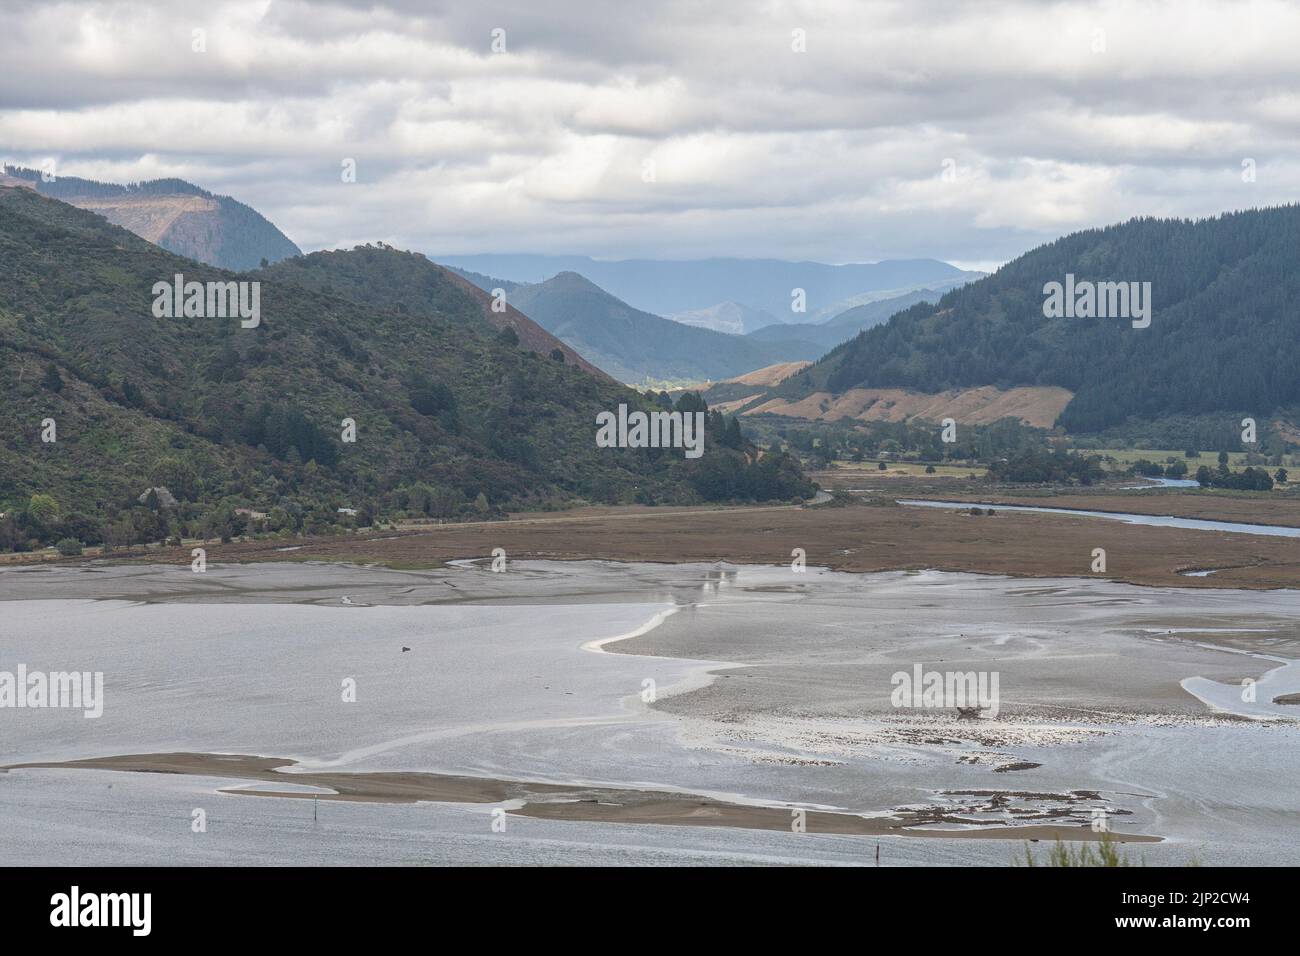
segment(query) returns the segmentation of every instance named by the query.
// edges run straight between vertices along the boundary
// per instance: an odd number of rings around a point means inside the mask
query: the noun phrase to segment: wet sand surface
[[[1300,801],[1291,785],[1300,769],[1294,705],[1236,702],[1235,685],[1274,674],[1278,698],[1295,692],[1286,662],[1300,657],[1295,592],[1141,588],[1084,579],[1034,581],[934,572],[857,575],[810,568],[512,561],[504,575],[473,562],[439,572],[308,564],[210,566],[205,574],[163,567],[58,567],[0,572],[0,600],[8,625],[0,665],[102,668],[108,689],[102,721],[66,713],[1,711],[0,764],[29,766],[0,773],[0,810],[34,821],[34,835],[0,834],[0,851],[18,859],[64,834],[70,814],[46,815],[51,779],[190,779],[214,800],[254,795],[343,804],[446,804],[452,819],[484,826],[482,813],[497,808],[550,834],[532,862],[587,851],[604,863],[608,845],[574,850],[575,835],[646,832],[617,839],[650,854],[660,828],[790,832],[796,810],[810,841],[789,859],[838,861],[833,835],[936,838],[921,843],[1099,837],[1090,825],[1100,812],[1117,839],[1162,839],[1143,850],[1166,862],[1293,862],[1300,835]],[[999,674],[998,714],[963,721],[950,708],[893,707],[891,676],[915,666]],[[338,704],[338,675],[357,674],[364,707]],[[919,858],[956,863],[963,856],[939,849]]]
[[[270,785],[267,789],[222,789],[225,794],[287,798],[388,803],[429,801],[463,803],[515,803],[508,813],[551,820],[682,826],[712,826],[791,831],[792,809],[737,804],[680,793],[554,785],[423,773],[278,773],[295,761],[246,755],[176,753],[116,756],[64,762],[19,764],[0,769],[75,769],[253,779]],[[959,809],[944,812],[909,812],[887,817],[869,817],[812,810],[800,811],[802,824],[808,833],[1006,839],[1006,829],[973,826],[958,831],[917,828],[929,824],[979,824]],[[1024,840],[1063,839],[1074,841],[1100,841],[1102,834],[1049,822],[1069,815],[1068,809],[1053,809],[1026,815],[1015,834]],[[1094,794],[1030,795],[1050,798],[1067,805],[1098,796]],[[1117,842],[1155,843],[1158,837],[1117,834]],[[1046,821],[1040,825],[1027,822],[1036,818]]]

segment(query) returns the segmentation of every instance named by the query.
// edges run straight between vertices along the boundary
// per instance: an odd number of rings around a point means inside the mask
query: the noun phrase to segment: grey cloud
[[[430,252],[526,251],[649,256],[764,255],[840,261],[922,255],[970,261],[1002,260],[1066,231],[1142,214],[1193,215],[1293,200],[1300,175],[1300,66],[1293,54],[1300,12],[1284,3],[1065,3],[649,2],[633,4],[383,2],[71,2],[13,6],[0,39],[0,59],[10,68],[0,91],[0,155],[16,162],[56,159],[67,174],[126,180],[176,174],[257,205],[306,249],[375,238]],[[359,183],[345,187],[337,177],[344,156],[358,160]],[[506,29],[507,56],[490,53],[491,29]],[[807,30],[808,53],[789,49],[794,28]],[[1258,181],[1242,183],[1240,161],[1257,160]],[[205,54],[189,49],[195,28],[208,30]],[[945,159],[961,171],[954,183],[940,180]],[[645,161],[655,162],[656,182],[641,180]],[[1097,30],[1105,30],[1105,51],[1093,51]]]

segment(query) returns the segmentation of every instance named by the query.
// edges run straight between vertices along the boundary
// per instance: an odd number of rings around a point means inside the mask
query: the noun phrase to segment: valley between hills
[[[130,189],[70,182],[63,200],[28,183],[0,188],[0,362],[7,371],[0,463],[0,590],[16,655],[39,661],[46,639],[96,661],[115,677],[104,725],[28,722],[0,754],[9,807],[30,823],[0,847],[26,861],[66,824],[47,809],[48,787],[89,816],[108,777],[148,820],[202,797],[249,824],[216,851],[222,862],[315,861],[317,851],[271,819],[295,804],[349,815],[336,849],[346,862],[493,861],[516,851],[482,838],[515,827],[540,838],[521,853],[530,862],[650,859],[663,847],[696,862],[717,857],[860,862],[866,837],[901,863],[1007,863],[1009,849],[1051,839],[1167,863],[1282,859],[1291,824],[1263,825],[1229,790],[1215,791],[1216,818],[1200,813],[1202,780],[1176,755],[1195,750],[1198,771],[1234,773],[1246,753],[1261,798],[1285,807],[1296,727],[1300,510],[1300,395],[1281,369],[1297,343],[1243,344],[1220,377],[1207,372],[1206,348],[1246,307],[1218,307],[1239,295],[1261,329],[1282,324],[1293,280],[1278,271],[1298,216],[1295,206],[1199,223],[1137,221],[1036,249],[991,276],[956,276],[931,262],[811,270],[828,295],[817,333],[774,319],[772,299],[742,309],[662,298],[695,325],[637,309],[576,273],[506,280],[383,245],[283,256],[241,272],[220,251],[276,246],[270,227],[183,183]],[[1035,310],[1032,289],[1080,256],[1103,271],[1125,256],[1156,256],[1170,233],[1200,252],[1148,329],[1072,328]],[[143,306],[152,283],[180,273],[206,281],[264,283],[265,318],[252,331],[181,315],[158,323]],[[623,406],[654,416],[698,415],[706,437],[699,461],[670,447],[597,447],[599,417]],[[890,684],[928,663],[1002,679],[991,706],[899,705]],[[661,286],[664,264],[598,265],[632,294]],[[179,249],[198,216],[253,235]],[[367,837],[378,822],[401,834],[415,808],[421,833],[394,851]],[[199,863],[192,846],[166,837],[143,856]],[[816,838],[797,854],[779,841],[791,832]],[[138,859],[114,843],[97,850],[100,860]],[[692,274],[709,289],[730,264]]]

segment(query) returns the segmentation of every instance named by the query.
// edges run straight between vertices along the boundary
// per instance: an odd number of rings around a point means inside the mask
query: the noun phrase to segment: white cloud
[[[1193,215],[1294,200],[1300,185],[1299,8],[1282,2],[842,2],[448,3],[407,2],[69,2],[13,5],[0,38],[0,58],[9,68],[0,92],[0,152],[9,160],[57,158],[62,173],[125,181],[174,174],[256,205],[306,249],[376,238],[428,252],[531,251],[623,255],[767,255],[840,261],[923,255],[980,263],[1003,260],[1063,232],[1140,215]],[[338,182],[343,157],[358,160],[358,183]],[[1257,182],[1242,183],[1239,163],[1247,156],[1259,163]],[[491,52],[492,29],[505,29],[508,54]],[[790,50],[794,28],[806,30],[807,53]],[[206,30],[206,53],[192,50],[193,30]],[[945,158],[957,163],[956,181],[940,178]],[[655,182],[641,177],[646,159],[654,161]]]

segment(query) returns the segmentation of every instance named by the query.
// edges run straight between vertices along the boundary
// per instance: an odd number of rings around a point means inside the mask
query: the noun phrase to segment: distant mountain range
[[[821,355],[865,330],[885,322],[893,315],[917,303],[938,301],[946,289],[965,283],[965,278],[942,284],[939,288],[927,288],[909,291],[890,297],[873,299],[864,304],[853,306],[819,324],[806,323],[764,327],[750,333],[749,337],[757,341],[799,343],[803,349],[804,354]]]
[[[665,317],[682,324],[704,328],[729,334],[741,335],[770,326],[783,324],[780,320],[764,310],[755,309],[734,301],[726,301],[707,308],[686,311],[673,314]]]
[[[5,177],[28,184],[42,194],[101,215],[112,222],[169,251],[220,268],[242,271],[258,268],[262,261],[273,263],[301,253],[300,249],[260,213],[228,196],[215,195],[181,179],[163,179],[124,185],[61,176],[45,181],[40,170],[17,167],[3,167]]]
[[[746,334],[724,332],[725,327],[743,328],[755,313],[737,303],[692,314],[699,325],[662,317],[633,308],[583,276],[568,271],[536,284],[499,279],[466,270],[454,269],[483,290],[503,289],[510,307],[517,308],[572,347],[587,360],[623,382],[640,386],[689,383],[729,379],[770,365],[816,359],[835,346],[916,302],[937,300],[942,292],[926,289],[868,303],[821,324],[759,323],[757,329]]]
[[[583,256],[491,255],[431,255],[436,262],[478,273],[527,284],[538,284],[562,272],[576,272],[632,307],[661,317],[725,307],[729,302],[751,311],[755,319],[765,312],[779,322],[813,322],[836,315],[861,301],[864,294],[892,290],[891,295],[959,280],[970,280],[982,276],[933,259],[899,260],[844,265],[764,259],[721,258],[684,261],[635,259],[599,260]],[[792,311],[794,289],[804,290],[804,312]],[[760,327],[751,320],[744,331]]]
[[[779,341],[757,342],[745,337],[687,325],[634,309],[577,273],[564,272],[538,284],[515,284],[507,292],[507,302],[567,343],[586,359],[624,383],[643,385],[725,378],[790,358],[816,357],[800,353],[801,345]],[[487,288],[498,287],[487,277],[471,277]]]

